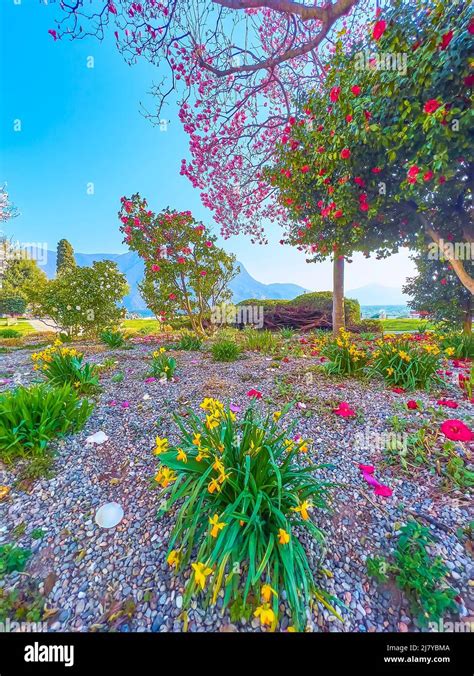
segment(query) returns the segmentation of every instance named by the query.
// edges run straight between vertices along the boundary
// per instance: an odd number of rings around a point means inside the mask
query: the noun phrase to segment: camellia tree
[[[322,86],[310,94],[299,116],[291,119],[277,148],[277,161],[267,173],[270,181],[280,191],[280,202],[289,212],[291,221],[286,240],[306,251],[317,261],[333,254],[335,261],[335,298],[334,329],[339,330],[343,320],[342,293],[343,260],[358,250],[384,257],[404,246],[421,247],[428,241],[439,242],[444,238],[471,241],[473,156],[472,115],[469,93],[473,85],[468,56],[474,31],[471,12],[466,2],[453,5],[444,1],[432,2],[428,12],[425,3],[415,4],[407,14],[405,1],[398,0],[384,19],[379,15],[364,40],[356,44],[349,54],[339,42]],[[450,263],[463,284],[472,291],[471,283],[462,262],[454,258]]]
[[[407,303],[413,310],[425,314],[435,321],[444,323],[455,328],[462,327],[464,333],[471,334],[472,330],[472,315],[473,311],[472,294],[460,281],[448,260],[440,258],[428,258],[424,252],[411,257],[415,263],[417,271],[416,276],[409,278],[402,291],[412,297]],[[474,263],[470,261],[463,264],[470,276],[474,276]]]
[[[118,269],[116,263],[106,260],[93,263],[92,267],[81,267],[65,270],[54,279],[49,281],[34,306],[36,311],[40,316],[52,319],[62,330],[70,335],[96,336],[106,329],[117,327],[126,311],[118,305],[128,291],[128,285],[125,276]]]
[[[135,194],[129,199],[123,197],[121,210],[119,214],[122,223],[121,230],[129,247],[138,253],[145,263],[145,276],[140,288],[147,305],[158,316],[163,318],[177,313],[186,315],[195,331],[202,335],[204,331],[204,320],[208,318],[213,307],[230,299],[231,295],[227,285],[239,271],[235,266],[235,256],[229,254],[215,245],[216,239],[202,223],[197,222],[189,211],[179,212],[167,209],[158,214],[148,210],[146,200]]]

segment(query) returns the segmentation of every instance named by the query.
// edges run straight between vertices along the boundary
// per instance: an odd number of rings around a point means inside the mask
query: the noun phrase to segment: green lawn
[[[34,329],[28,321],[23,319],[19,319],[16,323],[12,323],[12,321],[10,318],[10,322],[7,326],[7,320],[4,318],[0,318],[0,330],[7,328],[17,331],[23,335],[29,334],[34,332]]]
[[[124,320],[122,324],[123,328],[128,331],[133,332],[137,332],[143,330],[145,330],[151,333],[157,332],[159,329],[159,324],[158,320],[154,319],[133,319],[131,320]]]
[[[402,318],[400,319],[390,319],[380,320],[383,326],[384,332],[399,331],[416,331],[423,327],[430,329],[434,327],[424,320],[413,318]]]

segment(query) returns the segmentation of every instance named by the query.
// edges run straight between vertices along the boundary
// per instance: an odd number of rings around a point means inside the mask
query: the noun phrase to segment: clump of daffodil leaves
[[[178,572],[189,570],[191,574],[184,595],[184,609],[198,593],[206,604],[214,605],[223,589],[223,610],[237,604],[250,608],[262,625],[276,630],[283,590],[292,618],[294,630],[303,630],[306,624],[306,609],[318,601],[341,619],[334,607],[334,598],[317,586],[315,576],[300,538],[303,533],[316,541],[322,554],[325,536],[310,518],[310,511],[327,508],[331,482],[314,479],[314,472],[329,465],[312,465],[307,461],[308,443],[298,435],[293,436],[294,424],[283,430],[281,418],[290,407],[261,418],[253,404],[241,415],[215,399],[206,398],[201,404],[205,420],[190,410],[185,418],[174,416],[180,431],[179,443],[173,446],[164,438],[157,437],[154,451],[160,463],[154,481],[167,496],[161,515],[178,503],[178,511],[167,554],[167,563]]]

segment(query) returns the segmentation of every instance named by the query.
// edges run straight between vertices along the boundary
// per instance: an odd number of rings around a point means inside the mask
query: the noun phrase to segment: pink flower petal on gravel
[[[393,494],[393,490],[388,487],[388,486],[380,484],[380,485],[376,487],[374,492],[378,495],[385,497],[389,497]]]
[[[360,470],[364,473],[371,474],[373,474],[375,470],[375,467],[371,465],[369,465],[359,464],[358,466]]]

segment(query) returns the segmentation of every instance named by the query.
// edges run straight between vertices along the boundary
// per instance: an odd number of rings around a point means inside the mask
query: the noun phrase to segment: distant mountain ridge
[[[361,306],[380,305],[406,305],[410,297],[404,294],[401,289],[394,287],[389,287],[375,283],[371,283],[358,288],[346,291],[345,296],[351,298],[358,300]]]
[[[139,282],[143,279],[144,271],[143,263],[137,253],[130,251],[122,254],[107,254],[101,253],[93,254],[75,253],[76,262],[80,266],[90,266],[94,262],[105,260],[110,260],[116,263],[119,269],[126,277],[131,291],[124,299],[124,305],[130,312],[142,312],[148,310],[141,296],[138,287]],[[232,301],[237,303],[247,299],[292,299],[308,290],[296,284],[288,283],[279,283],[265,284],[254,279],[248,272],[243,264],[238,262],[240,271],[228,286],[232,292]],[[48,251],[46,261],[41,267],[49,278],[54,278],[56,271],[56,252]]]

